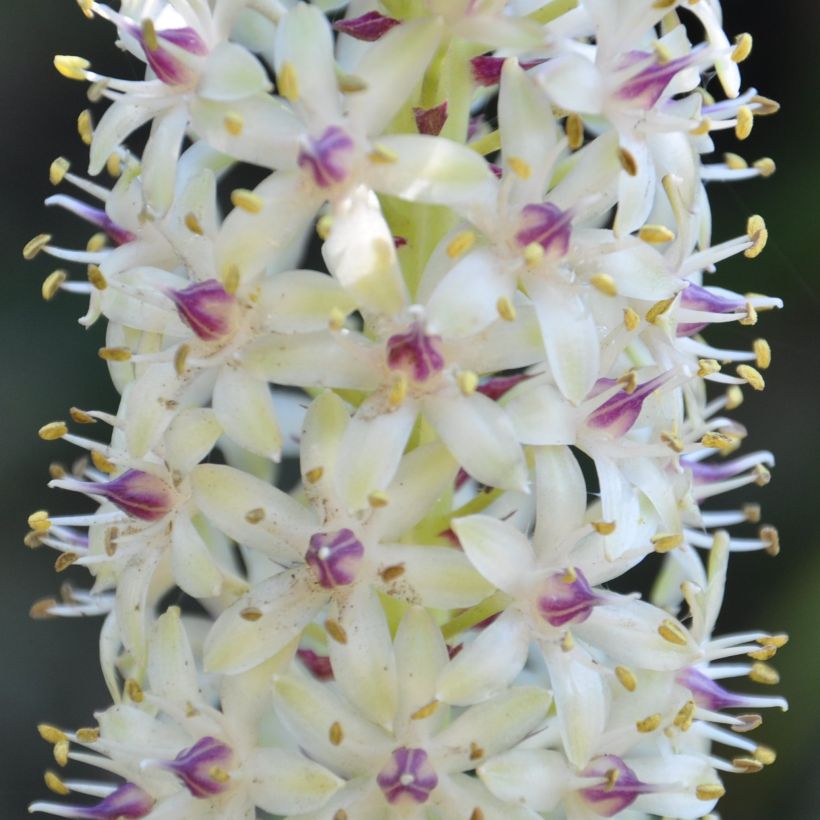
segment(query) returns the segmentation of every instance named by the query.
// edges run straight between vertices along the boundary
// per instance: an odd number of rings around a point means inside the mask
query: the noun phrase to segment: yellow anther
[[[486,820],[486,816],[483,811],[480,807],[475,807],[470,815],[469,820]]]
[[[242,133],[244,126],[244,119],[240,113],[231,111],[226,114],[223,120],[224,128],[233,136],[237,136]]]
[[[404,401],[407,395],[408,389],[408,380],[406,374],[398,373],[392,385],[388,394],[388,403],[393,408],[399,407]]]
[[[129,348],[119,347],[103,347],[98,350],[98,356],[106,361],[115,362],[126,362],[131,359],[132,353]]]
[[[340,331],[345,327],[346,315],[344,311],[338,307],[335,306],[330,309],[328,320],[328,326],[331,331]]]
[[[245,513],[244,517],[247,522],[253,525],[260,523],[265,518],[266,514],[264,508],[258,507],[250,510]]]
[[[77,123],[77,129],[83,143],[86,145],[90,146],[93,138],[93,122],[91,113],[86,109],[81,112],[78,116]]]
[[[756,106],[755,111],[755,116],[768,116],[777,113],[780,109],[780,104],[775,100],[759,95],[755,95],[750,102]]]
[[[764,745],[760,745],[754,750],[753,754],[754,758],[765,766],[772,765],[776,760],[777,756],[775,751],[769,747]]]
[[[624,318],[624,324],[627,330],[630,332],[634,331],[640,324],[640,317],[638,313],[630,307],[626,307],[623,312]]]
[[[340,71],[337,66],[336,78],[337,80],[337,86],[340,92],[345,94],[356,93],[366,90],[368,88],[368,84],[362,77],[352,74]]]
[[[65,157],[59,157],[51,163],[49,171],[49,179],[52,185],[59,185],[64,179],[70,168],[70,163]]]
[[[767,661],[773,658],[777,654],[778,649],[775,645],[763,645],[760,649],[750,651],[746,655],[754,660],[763,661]]]
[[[381,144],[375,144],[367,156],[373,162],[379,164],[391,164],[396,162],[399,160],[399,156],[396,152]]]
[[[765,685],[777,685],[780,681],[780,675],[774,668],[762,662],[757,662],[753,664],[749,673],[749,678],[754,682]]]
[[[66,570],[78,560],[79,555],[73,552],[64,552],[59,555],[55,562],[54,567],[56,572],[60,573]]]
[[[672,297],[655,303],[646,314],[646,320],[651,323],[653,323],[669,309],[676,299]]]
[[[761,518],[761,509],[760,504],[754,503],[745,503],[741,508],[746,520],[751,523],[759,523]]]
[[[331,725],[328,732],[328,737],[331,744],[338,747],[344,740],[344,734],[342,726],[338,721],[334,721]]]
[[[735,716],[739,723],[731,726],[732,731],[739,733],[748,733],[758,728],[763,722],[762,717],[758,714],[744,714]]]
[[[652,4],[652,8],[659,9],[669,9],[673,7],[677,4],[677,0],[654,0]]]
[[[234,206],[252,214],[259,214],[263,209],[265,204],[263,199],[252,191],[245,189],[236,189],[231,192],[231,201]]]
[[[259,620],[263,617],[262,611],[256,607],[251,606],[242,609],[239,614],[242,619],[251,622],[255,622]]]
[[[411,720],[419,720],[427,718],[437,710],[439,706],[439,701],[434,700],[419,709],[410,715]]]
[[[622,686],[629,692],[634,692],[637,687],[637,681],[636,677],[632,671],[626,667],[622,666],[616,666],[614,670],[617,679]]]
[[[651,537],[650,541],[653,545],[656,552],[662,554],[668,553],[682,544],[684,539],[682,533],[660,533]]]
[[[677,622],[671,619],[664,619],[659,626],[657,630],[658,634],[666,641],[673,644],[683,646],[688,644],[689,640],[688,632]]]
[[[122,173],[122,159],[118,153],[115,152],[110,154],[106,161],[106,170],[109,175],[114,178],[119,178]]]
[[[759,464],[754,467],[753,471],[755,475],[755,484],[760,487],[768,485],[771,480],[771,473],[763,464]]]
[[[95,467],[100,471],[107,474],[114,474],[118,468],[100,452],[96,450],[92,450],[90,454],[91,456],[91,460]]]
[[[638,171],[638,164],[636,159],[632,153],[623,147],[619,147],[617,153],[617,158],[624,172],[633,177],[637,175]]]
[[[722,785],[716,783],[712,784],[708,783],[706,784],[700,784],[696,787],[695,794],[698,799],[704,801],[710,801],[718,799],[724,796],[725,790]]]
[[[378,572],[383,582],[389,583],[405,574],[406,569],[404,564],[397,564],[386,567]]]
[[[705,433],[700,441],[703,446],[720,450],[727,450],[736,446],[737,441],[737,437],[715,431]]]
[[[517,311],[511,299],[507,296],[501,296],[496,303],[496,309],[499,315],[503,320],[511,322],[516,320],[517,316]]]
[[[59,766],[64,767],[66,766],[69,760],[69,742],[67,738],[55,744],[53,750],[53,755],[55,760]]]
[[[106,278],[98,266],[93,264],[88,266],[87,271],[87,278],[94,288],[101,291],[106,289],[108,285]]]
[[[595,522],[592,522],[591,525],[598,534],[606,536],[612,534],[616,528],[616,522],[599,521]]]
[[[566,117],[565,129],[569,148],[574,151],[578,149],[583,145],[584,139],[584,127],[582,118],[577,114],[571,113]]]
[[[668,47],[662,42],[656,39],[652,44],[652,48],[656,55],[660,64],[668,63],[673,57],[672,53]]]
[[[77,3],[84,16],[88,19],[93,19],[93,0],[77,0]]]
[[[649,733],[655,731],[660,726],[662,718],[661,714],[656,713],[636,722],[636,728],[639,733]]]
[[[153,52],[159,50],[159,44],[155,27],[152,18],[145,18],[142,22],[141,28],[142,34],[142,40],[145,46],[148,50]]]
[[[752,50],[753,42],[752,36],[748,33],[743,33],[735,36],[735,47],[731,54],[731,59],[736,63],[740,63],[747,59]]]
[[[383,491],[374,491],[369,494],[367,498],[369,506],[374,509],[386,507],[389,503],[389,497],[387,493]]]
[[[629,396],[634,392],[638,385],[638,378],[636,372],[633,370],[629,370],[617,380],[619,384],[623,385],[624,390]]]
[[[737,385],[731,385],[726,392],[726,404],[725,406],[727,410],[731,410],[735,409],[743,403],[743,394],[741,388]]]
[[[571,566],[568,566],[561,577],[559,582],[566,584],[571,584],[576,582],[578,577],[575,568]]]
[[[737,365],[736,371],[739,377],[743,379],[756,391],[762,391],[765,387],[765,381],[757,369],[745,364]]]
[[[748,168],[748,162],[742,157],[735,153],[728,152],[724,154],[724,161],[730,170],[744,170]]]
[[[191,352],[191,348],[189,344],[183,343],[176,349],[173,360],[174,369],[178,376],[182,376],[186,370],[188,358]]]
[[[697,372],[697,376],[704,377],[720,372],[721,366],[719,362],[715,359],[700,359],[698,363],[699,367]]]
[[[204,234],[204,230],[198,217],[194,212],[187,212],[184,218],[184,223],[187,229],[193,233],[200,236]]]
[[[614,278],[608,274],[598,273],[600,274],[595,274],[590,277],[590,283],[600,292],[607,296],[613,297],[618,295],[617,287]]]
[[[208,771],[208,775],[214,780],[220,783],[226,783],[230,781],[230,775],[226,770],[218,766],[211,766]]]
[[[469,396],[475,393],[479,383],[479,377],[475,372],[467,370],[462,370],[456,375],[456,380],[463,396]]]
[[[237,292],[241,281],[240,271],[237,265],[233,264],[230,264],[224,274],[223,279],[223,285],[227,293],[234,295]]]
[[[478,760],[484,757],[486,753],[484,749],[480,745],[474,741],[470,741],[470,760]]]
[[[104,232],[97,232],[90,237],[86,244],[86,250],[89,252],[95,253],[103,249],[107,245],[108,237]]]
[[[753,758],[745,757],[739,757],[732,759],[732,765],[739,771],[736,773],[757,773],[763,769],[763,763]]]
[[[23,542],[26,547],[30,549],[39,549],[43,544],[43,535],[45,534],[32,530],[27,533],[24,537]]]
[[[86,91],[86,95],[89,101],[93,103],[97,103],[103,98],[104,94],[108,87],[110,82],[108,78],[103,78],[90,84]]]
[[[735,130],[735,134],[738,140],[746,140],[750,135],[753,127],[754,119],[753,113],[749,106],[743,105],[738,108]]]
[[[446,250],[448,257],[452,259],[456,259],[470,250],[476,242],[476,235],[474,231],[470,230],[464,230],[458,232],[448,244]]]
[[[345,630],[338,621],[331,619],[327,619],[325,622],[325,627],[330,637],[338,643],[343,645],[347,643],[347,634]]]
[[[37,726],[37,729],[41,737],[48,743],[54,744],[68,740],[67,736],[64,732],[49,724],[42,723]]]
[[[38,436],[45,441],[52,441],[60,439],[68,434],[68,427],[64,421],[55,421],[43,425],[38,431]]]
[[[299,85],[296,71],[292,63],[286,61],[282,65],[278,73],[277,78],[278,91],[281,96],[293,103],[297,102],[299,98]]]
[[[501,146],[500,131],[496,130],[475,139],[469,143],[468,147],[480,155],[485,156],[499,150]]]
[[[58,72],[63,76],[69,79],[81,81],[86,80],[87,76],[86,72],[91,66],[90,62],[82,57],[70,55],[55,55],[53,63]]]
[[[544,248],[537,242],[532,242],[525,247],[523,253],[524,260],[528,267],[532,268],[540,264],[544,257]]]
[[[694,720],[696,704],[691,700],[686,702],[676,715],[673,721],[674,725],[682,731],[684,732],[689,730]]]
[[[768,237],[768,233],[765,222],[760,215],[753,215],[748,218],[746,231],[748,236],[754,244],[743,253],[748,258],[755,258],[764,250]]]
[[[650,224],[642,227],[638,232],[638,237],[645,242],[652,244],[662,244],[674,240],[675,235],[670,229],[663,225],[655,224]]]
[[[770,556],[775,557],[779,554],[781,549],[778,530],[774,526],[767,525],[760,528],[758,535],[761,540],[766,544],[765,550]]]
[[[321,466],[308,470],[305,474],[305,480],[309,483],[314,484],[319,481],[323,477],[324,473],[324,468]]]
[[[324,214],[317,220],[316,227],[316,232],[320,239],[325,240],[328,238],[334,220],[330,214]]]
[[[563,652],[569,652],[573,650],[575,646],[574,638],[570,630],[568,630],[562,637],[560,642],[560,646]]]
[[[781,634],[766,636],[755,640],[762,645],[772,645],[782,649],[789,641],[789,636],[782,632]]]
[[[63,270],[55,270],[44,280],[41,289],[41,293],[44,300],[50,302],[61,288],[63,284],[67,279],[67,273]]]
[[[768,177],[774,174],[776,170],[776,164],[772,158],[768,157],[763,157],[753,162],[753,167],[759,172],[762,177]]]
[[[64,796],[70,794],[70,788],[60,779],[58,775],[51,771],[46,771],[44,775],[44,782],[48,789],[57,794]]]
[[[75,733],[77,741],[84,744],[93,743],[99,740],[100,734],[99,728],[93,727],[86,727],[80,728]]]
[[[771,362],[771,348],[767,340],[760,338],[753,341],[753,350],[757,367],[764,370],[770,366]]]
[[[659,437],[662,443],[671,449],[674,453],[682,453],[684,449],[684,443],[680,436],[676,433],[671,431],[663,431]]]
[[[45,249],[53,237],[48,234],[39,234],[33,238],[24,246],[22,254],[24,259],[29,261],[37,256],[41,251]]]
[[[517,157],[511,157],[507,159],[507,164],[514,174],[521,179],[527,180],[532,174],[532,168],[528,162],[521,158]]]

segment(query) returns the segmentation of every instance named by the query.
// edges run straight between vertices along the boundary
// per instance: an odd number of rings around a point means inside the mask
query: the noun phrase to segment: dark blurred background
[[[52,551],[32,552],[22,545],[27,514],[36,509],[67,510],[64,500],[46,488],[48,462],[77,456],[67,444],[40,442],[35,431],[46,421],[65,417],[70,405],[114,410],[116,406],[103,363],[95,356],[103,327],[85,331],[75,323],[83,302],[64,293],[48,306],[40,298],[40,282],[55,266],[43,256],[25,264],[20,251],[27,240],[44,230],[54,234],[58,243],[77,246],[87,234],[75,222],[41,204],[51,192],[47,167],[56,156],[65,155],[81,170],[87,154],[75,131],[76,114],[86,106],[83,85],[60,78],[50,64],[55,52],[92,56],[95,67],[123,77],[124,66],[111,44],[111,32],[105,23],[86,21],[71,0],[11,0],[0,34],[0,78],[6,125],[0,130],[2,267],[8,289],[0,304],[3,364],[0,418],[8,435],[2,446],[2,609],[0,695],[0,820],[24,817],[26,803],[45,794],[41,772],[54,764],[48,747],[36,734],[40,720],[73,727],[89,724],[92,711],[109,703],[98,670],[96,646],[100,620],[30,621],[27,610],[36,599],[56,593],[63,576],[54,576]],[[745,83],[783,103],[778,117],[759,120],[750,139],[738,149],[727,140],[722,148],[741,152],[749,160],[772,155],[779,169],[772,179],[712,187],[716,241],[742,232],[748,214],[762,212],[771,231],[768,247],[757,261],[733,260],[721,265],[719,283],[731,288],[779,295],[787,302],[785,311],[764,315],[754,331],[731,327],[728,339],[743,347],[765,334],[775,351],[765,393],[750,396],[736,414],[750,429],[749,448],[773,449],[779,461],[770,487],[743,492],[743,499],[763,503],[764,520],[780,527],[783,551],[775,560],[763,554],[737,555],[731,566],[728,600],[719,628],[723,632],[752,628],[788,631],[792,642],[775,660],[792,710],[785,715],[769,712],[756,738],[778,750],[778,763],[759,774],[727,777],[729,793],[720,806],[724,820],[820,817],[820,779],[817,775],[820,743],[820,655],[817,636],[820,625],[820,491],[818,408],[820,281],[817,259],[820,249],[820,155],[816,148],[820,131],[818,44],[820,5],[809,0],[724,0],[728,33],[752,32],[756,46],[743,68]]]

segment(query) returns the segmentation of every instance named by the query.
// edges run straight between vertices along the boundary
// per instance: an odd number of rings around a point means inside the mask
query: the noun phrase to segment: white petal
[[[645,223],[652,207],[655,195],[656,175],[654,163],[645,141],[637,140],[622,140],[622,146],[631,153],[637,164],[637,173],[633,176],[624,171],[620,175],[618,187],[618,208],[612,229],[617,237],[624,236],[637,230]]]
[[[125,422],[125,430],[130,454],[136,457],[140,457],[153,447],[175,415],[174,405],[169,403],[177,400],[180,387],[179,378],[171,364],[152,364],[130,387],[126,395],[128,411]]]
[[[564,756],[558,752],[544,749],[511,750],[482,764],[477,771],[480,779],[497,798],[514,805],[522,804],[531,809],[541,812],[551,811],[556,808],[567,788],[567,782],[571,775]]]
[[[485,515],[474,515],[453,519],[452,526],[466,555],[481,575],[498,588],[513,595],[518,594],[528,583],[535,566],[532,546],[528,538],[510,524]]]
[[[555,386],[543,380],[535,382],[525,382],[515,388],[502,398],[501,403],[513,424],[518,440],[525,444],[538,445],[558,445],[575,443],[577,436],[578,415],[576,410],[561,394]]]
[[[143,183],[143,192],[146,204],[155,215],[163,215],[171,205],[174,194],[177,162],[188,121],[188,114],[185,106],[176,106],[154,119],[153,126],[142,157],[141,172]]]
[[[272,89],[264,68],[257,58],[244,47],[232,42],[222,42],[209,54],[197,89],[199,96],[208,100],[220,102],[232,102]]]
[[[155,621],[151,637],[151,648],[148,661],[148,677],[152,693],[178,704],[189,703],[193,706],[202,703],[202,693],[200,688],[192,650],[180,617],[181,613],[178,607],[171,607]]]
[[[183,474],[189,473],[213,448],[222,431],[213,411],[207,408],[188,408],[178,411],[164,435],[165,457],[170,469],[179,471]]]
[[[544,67],[537,70],[536,80],[555,104],[562,109],[583,114],[595,114],[601,112],[604,99],[604,84],[598,68],[589,60],[579,54],[567,54],[549,61]]]
[[[437,698],[453,705],[466,705],[485,700],[511,685],[523,668],[526,661],[530,640],[529,626],[517,612],[507,611],[482,631],[459,652],[442,672],[437,683]]]
[[[679,783],[683,788],[639,796],[634,805],[635,809],[657,815],[675,817],[681,820],[693,820],[704,816],[704,812],[711,812],[716,801],[704,801],[697,798],[695,792],[697,785],[704,783],[720,784],[720,779],[704,757],[685,755],[668,755],[657,759],[647,757],[629,758],[629,765],[641,781],[649,783]]]
[[[537,515],[533,543],[536,552],[542,560],[549,561],[549,557],[558,554],[557,548],[563,538],[582,527],[587,501],[587,490],[583,474],[575,457],[569,447],[540,447],[535,449]]]
[[[205,542],[187,515],[183,514],[175,517],[173,526],[171,555],[174,580],[183,591],[195,598],[211,597],[218,594],[222,588],[223,576]]]
[[[153,100],[144,98],[135,104],[129,96],[111,104],[95,128],[90,152],[89,173],[96,176],[104,167],[108,158],[123,141],[135,130],[150,120],[163,108],[169,104],[166,96]]]
[[[465,774],[453,773],[440,781],[438,788],[432,795],[432,801],[443,820],[463,820],[475,808],[480,809],[485,820],[541,820],[540,816],[522,806],[515,806],[495,798],[477,778]]]

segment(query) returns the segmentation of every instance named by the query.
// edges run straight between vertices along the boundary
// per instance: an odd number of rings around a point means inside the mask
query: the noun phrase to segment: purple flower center
[[[346,528],[334,532],[326,533],[317,533],[311,536],[305,559],[312,569],[320,585],[325,588],[332,589],[338,586],[345,586],[354,582],[364,554],[364,547],[351,530]]]
[[[139,42],[145,55],[146,61],[159,79],[169,85],[188,85],[197,79],[197,71],[185,60],[185,56],[201,57],[208,54],[208,47],[194,28],[186,27],[157,30],[153,37],[146,35],[145,29],[132,23],[128,27],[130,32]]]
[[[601,602],[600,597],[593,591],[584,575],[578,569],[572,572],[556,573],[548,577],[542,585],[537,601],[539,612],[552,627],[559,627],[573,623],[581,623],[589,617],[593,608]]]
[[[701,707],[712,711],[745,706],[747,700],[744,696],[729,692],[703,673],[694,668],[690,667],[680,671],[676,677],[676,682],[685,688],[689,689],[696,704]]]
[[[608,399],[591,412],[587,418],[586,423],[588,427],[608,433],[611,437],[619,437],[624,435],[630,430],[637,420],[643,406],[644,401],[656,390],[669,380],[671,373],[667,372],[656,377],[635,388],[631,393],[624,389]]]
[[[105,211],[87,204],[73,197],[65,195],[57,195],[47,199],[46,204],[60,206],[79,217],[103,230],[118,246],[134,240],[136,238],[134,234],[118,225],[109,217]]]
[[[524,248],[534,243],[541,245],[545,252],[551,256],[557,258],[563,257],[568,252],[571,234],[571,223],[572,215],[571,211],[563,211],[552,203],[528,204],[522,210],[521,227],[516,234],[516,239],[520,246]]]
[[[624,56],[620,68],[627,68],[642,61],[650,60],[648,65],[623,83],[617,92],[617,96],[621,99],[633,103],[641,109],[648,109],[653,107],[658,101],[666,88],[675,76],[694,62],[696,58],[694,52],[682,57],[662,62],[649,53],[640,51],[633,51]]]
[[[415,322],[407,332],[391,336],[387,341],[387,364],[390,369],[406,371],[417,382],[424,382],[434,374],[444,369],[445,361],[440,349],[441,337],[425,333],[421,322]]]
[[[165,762],[164,767],[171,771],[181,779],[194,797],[205,798],[224,792],[230,785],[227,769],[230,765],[233,757],[232,749],[226,744],[213,737],[205,736],[190,747],[180,752],[173,761]]]
[[[689,310],[723,314],[736,312],[743,309],[745,305],[744,301],[736,297],[730,297],[715,293],[701,286],[691,283],[680,293],[680,308]],[[697,323],[681,323],[676,327],[676,336],[690,336],[694,335],[707,326],[709,322],[699,322]]]
[[[300,167],[309,169],[317,186],[327,188],[342,181],[347,177],[349,170],[344,160],[344,156],[352,151],[354,147],[353,141],[346,132],[337,126],[329,126],[318,139],[310,138],[307,146],[300,150],[298,157],[298,163]]]
[[[169,513],[175,505],[175,495],[171,487],[161,479],[149,473],[131,469],[109,482],[90,482],[67,479],[56,481],[51,485],[107,499],[128,515],[144,521],[157,521]]]
[[[195,283],[182,290],[170,290],[167,295],[173,300],[182,319],[201,340],[214,341],[226,338],[235,331],[238,318],[238,304],[235,296],[227,292],[220,282],[213,278],[200,283]]]
[[[655,787],[641,782],[633,771],[626,765],[622,759],[614,755],[605,755],[594,758],[590,765],[578,774],[582,777],[599,777],[606,778],[606,782],[600,785],[580,789],[579,794],[589,805],[594,812],[603,817],[612,817],[630,806],[640,795],[654,791]]]
[[[398,20],[381,14],[376,11],[370,11],[358,17],[336,21],[332,26],[334,30],[348,35],[358,40],[369,42],[378,40],[391,29],[399,24]]]
[[[405,797],[417,803],[424,803],[438,784],[438,777],[429,762],[427,753],[423,749],[415,748],[401,747],[393,751],[391,758],[377,777],[377,782],[391,806]]]

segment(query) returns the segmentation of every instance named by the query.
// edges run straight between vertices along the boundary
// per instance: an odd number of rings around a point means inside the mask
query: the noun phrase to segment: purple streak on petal
[[[474,81],[477,85],[485,87],[490,87],[500,83],[501,74],[504,62],[508,58],[485,55],[472,58],[470,62]],[[520,65],[523,69],[528,70],[545,62],[545,59],[535,59],[531,60],[520,61]]]
[[[235,296],[227,292],[220,282],[214,279],[210,279],[203,282],[193,284],[183,290],[170,290],[166,293],[174,302],[181,318],[194,332],[199,338],[208,341],[220,340],[232,334],[236,328],[238,317],[238,304]]]
[[[296,653],[298,657],[316,679],[321,680],[333,680],[334,674],[329,656],[319,654],[310,649],[304,648],[299,648]]]
[[[716,463],[690,460],[683,457],[680,465],[691,471],[694,484],[702,484],[722,481],[738,475],[749,468],[748,458],[728,460]]]
[[[180,778],[193,796],[199,798],[207,798],[225,791],[231,786],[230,781],[222,777],[214,777],[214,767],[225,773],[233,758],[233,751],[229,746],[213,737],[207,736],[202,738],[192,746],[180,752],[173,761],[164,762],[163,767],[171,771]]]
[[[117,788],[98,803],[92,806],[80,806],[52,804],[46,804],[42,806],[42,810],[47,810],[46,806],[55,809],[60,808],[59,816],[81,820],[138,820],[147,816],[152,810],[156,800],[141,788],[131,783],[125,783]],[[46,811],[50,814],[59,813],[56,811]],[[33,809],[39,808],[36,803]]]
[[[522,210],[521,228],[516,234],[516,240],[522,248],[535,243],[540,244],[545,252],[555,257],[561,257],[567,254],[570,244],[572,211],[563,211],[552,203],[528,204]]]
[[[427,753],[421,748],[401,747],[393,751],[391,758],[376,778],[389,804],[393,805],[403,798],[407,798],[417,803],[425,803],[438,784],[438,777],[429,762]]]
[[[105,498],[113,503],[121,510],[132,517],[147,521],[157,521],[169,513],[174,508],[174,493],[167,483],[152,474],[132,469],[125,472],[113,480],[106,482],[65,482],[68,488]]]
[[[305,555],[306,563],[311,566],[320,585],[327,589],[348,585],[354,582],[364,554],[364,547],[351,530],[346,528],[337,531],[326,533],[316,533],[311,536],[308,549]]]
[[[695,702],[698,706],[711,711],[718,711],[728,708],[742,708],[749,705],[745,696],[730,692],[703,673],[694,668],[690,667],[680,671],[675,678],[676,682],[690,691]]]
[[[298,156],[298,165],[303,168],[307,168],[312,174],[315,184],[324,189],[342,181],[347,177],[349,170],[343,160],[344,155],[353,150],[354,146],[353,141],[345,131],[337,126],[329,126],[318,139],[309,139],[307,147],[301,149]]]
[[[107,214],[104,210],[87,204],[73,197],[65,195],[60,195],[47,199],[46,204],[58,205],[88,222],[102,229],[118,246],[134,240],[136,236],[131,232],[117,225]]]
[[[590,413],[586,420],[586,426],[605,432],[614,437],[619,437],[624,435],[630,430],[637,420],[646,398],[671,378],[671,371],[658,376],[639,386],[631,393],[621,390]]]
[[[414,107],[413,112],[417,128],[420,134],[435,136],[439,135],[446,122],[448,115],[448,104],[446,100],[438,105],[427,109],[419,107]]]
[[[157,30],[157,37],[196,56],[203,56],[207,55],[209,50],[207,46],[195,29],[188,27],[183,27],[179,28]]]
[[[387,363],[390,370],[407,370],[416,382],[422,382],[444,369],[445,363],[444,358],[440,351],[441,336],[426,335],[421,322],[415,322],[407,332],[391,336],[387,341]]]
[[[487,379],[477,387],[477,391],[491,399],[497,401],[508,392],[519,384],[533,377],[529,374],[518,374],[509,376],[500,376],[492,377]]]
[[[646,67],[623,83],[617,92],[617,96],[624,100],[628,100],[645,109],[652,108],[660,98],[664,91],[677,73],[693,64],[697,59],[697,53],[693,50],[689,55],[662,62],[650,53],[635,51],[626,55],[620,67],[626,68],[642,60],[652,60]]]
[[[590,806],[594,812],[603,817],[613,817],[630,806],[639,796],[657,790],[655,786],[641,782],[633,770],[629,768],[621,758],[614,755],[603,755],[593,759],[589,766],[578,774],[582,777],[595,777],[608,778],[613,770],[618,773],[611,786],[609,782],[599,785],[580,789],[579,794]]]
[[[179,56],[174,53],[173,49],[179,49],[193,56],[199,57],[208,54],[207,46],[196,31],[188,27],[156,31],[157,41],[157,48],[149,48],[141,27],[133,23],[128,23],[127,30],[141,45],[147,62],[158,78],[167,85],[186,85],[192,83],[197,77],[197,72]],[[163,47],[163,42],[172,48]]]
[[[358,40],[369,42],[378,40],[391,29],[399,24],[398,20],[381,14],[376,11],[370,11],[358,17],[336,21],[332,26],[334,30],[348,35]]]
[[[746,302],[738,297],[728,297],[724,295],[715,293],[697,284],[691,283],[681,292],[680,305],[684,309],[714,313],[732,313],[744,308]],[[676,329],[677,337],[688,337],[696,334],[708,326],[708,322],[679,323]]]
[[[575,579],[568,582],[566,573],[559,572],[548,577],[541,585],[537,601],[539,612],[549,624],[555,627],[561,627],[571,623],[581,623],[588,619],[594,607],[603,601],[592,589],[581,571],[575,570]]]

